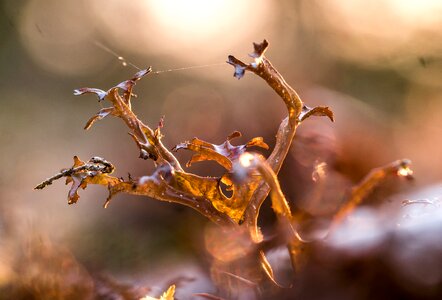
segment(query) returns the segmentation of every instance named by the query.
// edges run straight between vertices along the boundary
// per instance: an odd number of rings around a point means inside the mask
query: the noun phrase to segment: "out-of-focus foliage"
[[[140,299],[141,300],[156,300],[154,299],[161,300],[172,300],[174,299],[175,289],[175,285],[171,285],[168,289],[168,290],[163,293],[160,297],[161,298],[155,298],[148,296],[146,296]]]

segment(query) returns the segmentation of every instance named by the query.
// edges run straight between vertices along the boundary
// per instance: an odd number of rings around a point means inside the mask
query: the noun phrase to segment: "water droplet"
[[[122,64],[125,68],[127,66],[127,62],[123,61]]]

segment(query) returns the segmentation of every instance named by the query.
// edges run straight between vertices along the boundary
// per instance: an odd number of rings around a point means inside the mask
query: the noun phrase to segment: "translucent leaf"
[[[86,130],[90,128],[95,122],[104,118],[110,114],[115,114],[115,109],[112,107],[108,108],[105,108],[101,109],[98,113],[89,119],[84,128]]]
[[[268,145],[264,142],[262,137],[255,137],[244,145],[234,146],[229,142],[233,139],[241,136],[240,132],[236,131],[229,135],[225,142],[219,145],[212,144],[201,140],[197,138],[191,140],[177,145],[174,149],[176,151],[183,149],[191,150],[198,153],[195,153],[186,165],[189,166],[195,162],[211,160],[215,161],[229,171],[232,169],[232,162],[240,157],[240,155],[244,153],[248,147],[257,146],[268,150]]]

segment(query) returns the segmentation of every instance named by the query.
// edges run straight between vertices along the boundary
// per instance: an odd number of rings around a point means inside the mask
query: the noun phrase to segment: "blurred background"
[[[275,133],[286,112],[285,105],[262,80],[249,74],[239,81],[233,78],[233,68],[224,63],[230,53],[247,62],[253,43],[268,39],[270,46],[266,55],[308,105],[328,105],[335,113],[335,124],[321,118],[310,119],[301,126],[280,176],[283,191],[292,204],[316,216],[329,216],[334,212],[350,187],[361,179],[370,169],[400,158],[411,158],[416,179],[412,184],[392,183],[377,195],[382,199],[401,192],[398,200],[411,199],[410,193],[430,187],[432,192],[423,196],[440,209],[442,163],[442,2],[437,0],[268,1],[198,0],[73,1],[1,0],[0,8],[0,290],[12,291],[16,285],[27,288],[33,285],[35,275],[49,269],[54,260],[32,259],[33,255],[48,258],[50,252],[63,253],[59,268],[76,265],[72,278],[85,281],[84,286],[91,289],[91,273],[147,288],[156,296],[171,282],[184,282],[179,293],[216,292],[207,273],[209,261],[202,242],[205,219],[190,209],[141,197],[122,195],[116,197],[107,209],[101,208],[108,193],[104,188],[92,186],[80,193],[80,202],[67,206],[67,187],[60,181],[39,192],[32,188],[62,168],[71,166],[74,154],[85,160],[98,155],[114,163],[117,176],[141,176],[153,172],[152,162],[138,159],[138,151],[121,120],[109,118],[99,122],[88,131],[83,130],[84,123],[102,107],[93,96],[74,97],[73,89],[88,86],[106,90],[137,72],[130,63],[142,68],[152,66],[155,71],[205,65],[211,66],[149,75],[138,83],[135,89],[134,112],[148,125],[155,128],[161,116],[165,115],[164,142],[169,148],[194,136],[218,144],[236,129],[244,134],[238,142],[244,142],[261,135],[273,147]],[[202,175],[222,175],[222,170],[215,163],[194,164],[189,171]],[[326,162],[329,176],[325,186],[319,187],[311,174],[319,162]],[[269,208],[263,214],[263,226],[272,220]],[[177,153],[183,163],[189,158],[189,153]]]

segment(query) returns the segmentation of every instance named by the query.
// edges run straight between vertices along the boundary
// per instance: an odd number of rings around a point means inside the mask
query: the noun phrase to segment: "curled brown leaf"
[[[299,121],[301,122],[312,116],[327,116],[333,123],[334,119],[334,115],[332,111],[331,111],[329,107],[321,106],[311,108],[305,105],[303,105],[302,111],[300,115],[299,116]]]
[[[232,168],[232,162],[238,159],[240,155],[244,153],[248,147],[258,147],[268,149],[268,145],[264,142],[262,137],[256,137],[247,142],[245,145],[234,146],[229,142],[233,139],[241,136],[240,131],[235,131],[227,137],[227,140],[223,143],[218,145],[203,141],[197,138],[193,138],[191,141],[187,141],[174,147],[173,151],[177,151],[181,149],[185,149],[197,152],[191,158],[187,164],[188,167],[195,162],[211,160],[216,162],[222,166],[229,172]]]

